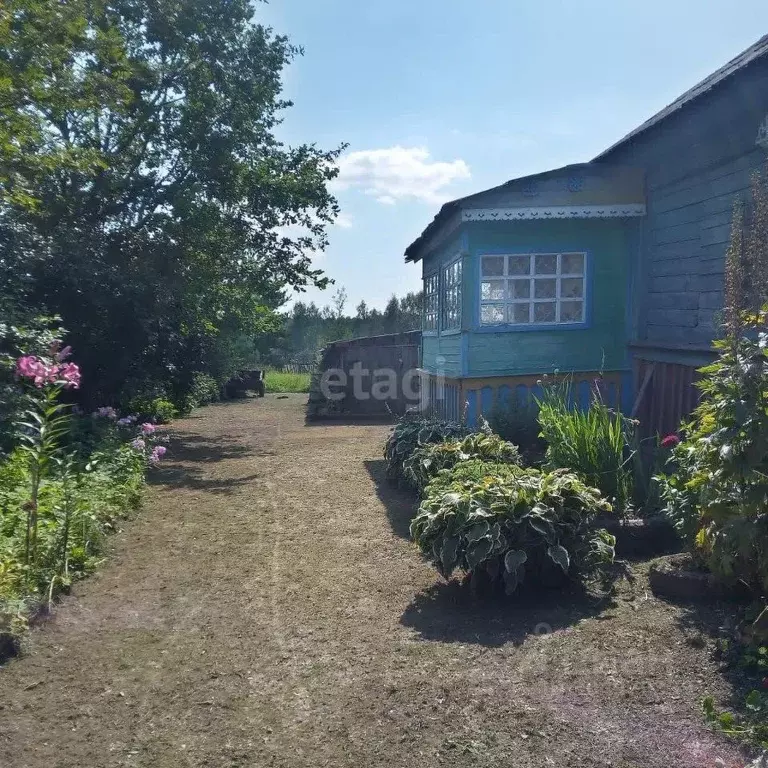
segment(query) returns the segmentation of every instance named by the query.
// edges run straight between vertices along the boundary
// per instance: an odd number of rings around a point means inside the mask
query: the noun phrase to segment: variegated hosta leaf
[[[486,536],[489,531],[489,526],[487,522],[483,521],[476,524],[471,528],[468,531],[466,535],[466,542],[469,544],[473,543]]]
[[[518,568],[528,561],[527,553],[522,550],[509,550],[504,557],[504,564],[506,572],[517,573]]]
[[[493,548],[493,542],[488,536],[475,542],[467,548],[465,557],[468,570],[473,570],[478,567],[481,563],[487,559]]]
[[[557,539],[557,537],[554,525],[549,521],[539,517],[531,516],[525,521],[534,531],[543,537],[548,544],[554,543]]]
[[[449,575],[454,569],[458,562],[458,552],[460,544],[460,537],[452,536],[454,537],[446,537],[443,541],[440,553],[440,561],[442,565],[442,570],[445,575]]]
[[[547,553],[552,560],[561,567],[564,572],[567,573],[570,566],[570,557],[568,552],[562,545],[558,544],[556,545],[548,546]]]

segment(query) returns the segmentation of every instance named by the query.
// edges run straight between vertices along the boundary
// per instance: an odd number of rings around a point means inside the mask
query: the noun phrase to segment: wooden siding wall
[[[542,396],[541,375],[514,376],[440,381],[437,377],[427,376],[421,390],[429,393],[431,404],[430,411],[442,418],[465,420],[471,427],[478,424],[480,416],[489,419],[497,405],[502,406],[516,401],[520,403],[531,403],[533,398]],[[630,383],[624,372],[611,372],[602,374],[600,391],[605,402],[612,408],[622,408],[626,402],[626,390]],[[598,372],[573,373],[572,396],[574,406],[587,407],[591,401],[595,381],[601,378]]]
[[[365,416],[384,417],[405,412],[406,408],[418,406],[421,398],[420,391],[413,400],[405,397],[403,379],[409,372],[416,371],[419,365],[421,331],[413,331],[397,334],[392,334],[332,342],[324,348],[319,367],[313,375],[307,411],[308,419],[348,416]],[[370,373],[362,378],[363,392],[370,394],[374,371],[383,369],[395,371],[397,378],[396,396],[384,400],[371,397],[360,399],[355,397],[350,372],[357,362]],[[342,400],[326,400],[320,385],[323,373],[332,369],[343,371],[347,376],[347,384]],[[420,379],[416,374],[414,386],[417,390]]]
[[[699,377],[696,367],[687,365],[638,359],[636,363],[635,385],[638,399],[637,409],[632,415],[641,422],[639,428],[641,436],[646,437],[656,434],[662,436],[679,431],[681,422],[697,405],[699,398],[699,390],[694,384]]]
[[[638,305],[637,326],[633,339],[670,347],[707,344],[713,339],[715,314],[722,307],[722,275],[734,200],[746,194],[752,170],[765,162],[765,152],[755,145],[759,125],[768,113],[768,62],[757,62],[659,124],[600,159],[604,162],[640,166],[646,171],[648,213],[642,231],[643,266],[636,292]]]
[[[422,345],[422,367],[433,372],[456,378],[462,374],[462,343],[460,334],[438,336],[430,335],[424,335]]]
[[[470,336],[467,347],[466,373],[471,376],[522,375],[538,371],[569,371],[629,368],[626,344],[630,264],[635,255],[633,234],[638,225],[637,220],[615,220],[538,221],[469,223],[469,242],[472,264],[465,279],[471,316],[475,327],[479,327],[479,261],[483,253],[583,251],[587,253],[587,327],[575,329],[563,328],[544,330],[509,330],[494,332],[486,327]]]

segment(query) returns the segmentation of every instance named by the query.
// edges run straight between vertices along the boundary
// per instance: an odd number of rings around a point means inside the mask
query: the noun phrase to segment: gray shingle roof
[[[600,160],[628,141],[659,123],[678,111],[688,104],[709,91],[722,82],[748,65],[768,54],[768,35],[766,35],[726,64],[679,97],[674,101],[593,159]]]

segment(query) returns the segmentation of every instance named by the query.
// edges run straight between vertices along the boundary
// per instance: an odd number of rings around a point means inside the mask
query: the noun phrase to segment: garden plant
[[[574,474],[566,470],[545,471],[517,468],[504,475],[489,474],[480,479],[446,478],[428,488],[427,493],[411,526],[411,535],[423,553],[447,579],[457,568],[476,576],[483,571],[493,582],[502,581],[507,594],[515,592],[528,575],[535,574],[538,582],[556,582],[565,577],[577,578],[613,561],[615,538],[603,530],[591,525],[598,514],[612,511],[611,507],[597,489],[587,486]]]
[[[599,488],[602,494],[611,501],[618,513],[625,514],[630,510],[633,498],[634,425],[628,418],[606,405],[601,394],[599,379],[594,383],[590,402],[587,408],[578,407],[574,401],[571,379],[567,377],[561,380],[542,380],[542,395],[537,400],[539,408],[538,419],[542,437],[546,442],[545,468],[565,468],[577,473],[587,484]]]
[[[115,409],[104,405],[89,415],[81,414],[68,398],[82,383],[79,365],[69,360],[72,350],[54,339],[46,354],[3,355],[0,361],[10,388],[14,389],[16,409],[3,443],[9,450],[0,456],[0,631],[18,635],[31,615],[52,602],[56,595],[96,567],[101,556],[105,534],[114,529],[119,519],[139,504],[147,468],[159,462],[167,450],[155,424],[131,415],[121,417]]]
[[[450,439],[442,442],[423,445],[415,450],[403,463],[403,474],[406,482],[421,493],[439,471],[452,468],[461,462],[477,459],[485,461],[519,465],[521,461],[520,453],[516,445],[506,441],[488,430],[470,434],[461,439]]]
[[[384,455],[386,462],[386,472],[387,478],[399,484],[406,484],[404,464],[417,449],[426,445],[440,443],[452,438],[463,438],[471,431],[463,424],[432,418],[426,418],[418,414],[406,414],[393,428],[385,444]]]

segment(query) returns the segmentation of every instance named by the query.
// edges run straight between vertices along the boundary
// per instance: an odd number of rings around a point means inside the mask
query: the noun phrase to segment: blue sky
[[[419,267],[403,263],[403,251],[431,220],[442,202],[493,186],[515,177],[590,159],[768,31],[768,3],[762,0],[491,0],[273,0],[269,5],[256,4],[256,18],[306,49],[285,73],[285,95],[295,102],[279,132],[288,143],[315,142],[326,149],[348,142],[336,191],[343,213],[330,233],[330,247],[315,260],[337,284],[324,292],[310,290],[303,298],[329,304],[334,287],[346,287],[349,312],[363,298],[369,306],[383,307],[390,295],[420,288]]]

